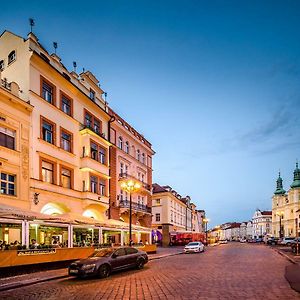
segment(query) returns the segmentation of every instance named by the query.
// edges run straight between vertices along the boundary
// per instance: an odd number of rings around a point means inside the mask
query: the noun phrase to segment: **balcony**
[[[151,193],[151,186],[148,184],[143,182],[137,178],[126,173],[120,173],[119,176],[119,181],[128,180],[133,179],[131,180],[137,181],[141,184],[142,188],[142,190],[146,191],[147,192]]]
[[[132,210],[140,212],[149,213],[151,214],[152,211],[151,208],[146,205],[133,202],[132,203]],[[130,201],[128,200],[120,200],[119,202],[119,206],[120,208],[124,208],[129,210],[130,205]]]

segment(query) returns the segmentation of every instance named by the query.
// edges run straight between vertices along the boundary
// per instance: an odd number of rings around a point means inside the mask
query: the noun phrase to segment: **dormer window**
[[[0,63],[0,70],[1,72],[4,68],[4,60],[1,60]]]
[[[13,52],[12,50],[8,56],[8,64],[9,64],[16,60],[16,53],[14,49]]]
[[[95,90],[94,92],[91,88],[90,90],[90,95],[89,96],[92,101],[95,101]]]

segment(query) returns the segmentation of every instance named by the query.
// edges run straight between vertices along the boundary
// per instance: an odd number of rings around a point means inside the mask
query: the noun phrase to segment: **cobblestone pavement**
[[[194,254],[184,254],[151,261],[140,271],[134,270],[117,273],[106,279],[91,279],[81,280],[73,278],[61,279],[4,292],[0,293],[0,299],[91,299],[265,299],[300,299],[300,294],[291,289],[284,277],[285,266],[290,264],[286,259],[271,249],[263,245],[256,245],[232,243],[207,249],[206,253]]]

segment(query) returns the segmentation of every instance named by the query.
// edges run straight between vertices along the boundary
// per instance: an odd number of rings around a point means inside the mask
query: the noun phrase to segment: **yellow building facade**
[[[299,236],[300,205],[300,171],[298,167],[298,163],[296,163],[296,167],[294,171],[294,179],[288,192],[283,189],[283,181],[280,175],[277,180],[277,187],[272,198],[272,235],[276,237],[294,237]]]

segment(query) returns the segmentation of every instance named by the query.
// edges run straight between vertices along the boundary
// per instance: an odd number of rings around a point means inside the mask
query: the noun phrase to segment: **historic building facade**
[[[151,227],[152,187],[152,157],[154,154],[151,144],[127,122],[111,109],[108,110],[112,117],[110,129],[110,141],[112,144],[110,151],[111,164],[110,169],[111,182],[110,187],[110,213],[112,218],[121,219],[128,223],[129,215],[129,206],[130,196],[127,192],[122,190],[120,184],[124,180],[131,179],[139,183],[140,189],[132,194],[132,223],[147,227]]]
[[[297,161],[296,166],[294,172],[293,181],[288,192],[283,189],[283,181],[280,174],[277,180],[277,184],[276,189],[272,198],[272,235],[276,237],[294,237],[299,236],[300,205],[300,171]]]
[[[121,207],[122,193],[119,187],[119,174],[130,174],[120,169],[122,160],[137,173],[130,173],[143,183],[143,188],[133,201],[143,206],[142,216],[135,211],[136,219],[133,224],[141,227],[141,232],[151,228],[151,210],[152,154],[151,145],[127,123],[110,109],[103,97],[104,92],[101,88],[97,79],[90,71],[84,71],[77,75],[75,66],[73,71],[68,71],[56,53],[49,54],[32,32],[24,39],[6,30],[0,37],[0,60],[1,84],[12,82],[9,89],[1,89],[0,136],[4,146],[0,144],[0,151],[7,153],[0,157],[0,168],[6,167],[2,174],[0,202],[16,207],[29,209],[34,212],[52,216],[56,215],[81,222],[86,222],[86,228],[78,228],[77,232],[64,228],[53,228],[49,231],[49,227],[40,225],[34,226],[28,225],[27,231],[40,242],[47,240],[49,234],[54,235],[61,241],[65,240],[68,245],[88,239],[93,240],[96,235],[100,241],[100,230],[90,233],[89,220],[121,226],[124,230],[115,234],[109,230],[104,240],[110,242],[121,243],[128,242],[128,233],[125,229],[128,224],[128,209]],[[130,146],[135,147],[135,154],[131,148],[127,156],[120,154],[127,150],[117,151],[116,138],[121,137],[130,142]],[[19,98],[12,94],[16,90],[20,90]],[[140,237],[141,233],[137,233],[135,240]],[[109,222],[111,218],[115,218],[116,222]],[[118,136],[112,136],[113,129]],[[124,126],[119,123],[124,121]],[[21,167],[17,170],[17,164]]]
[[[257,209],[254,214],[252,218],[253,234],[253,238],[263,238],[264,236],[271,235],[272,221],[272,211],[261,211]]]

